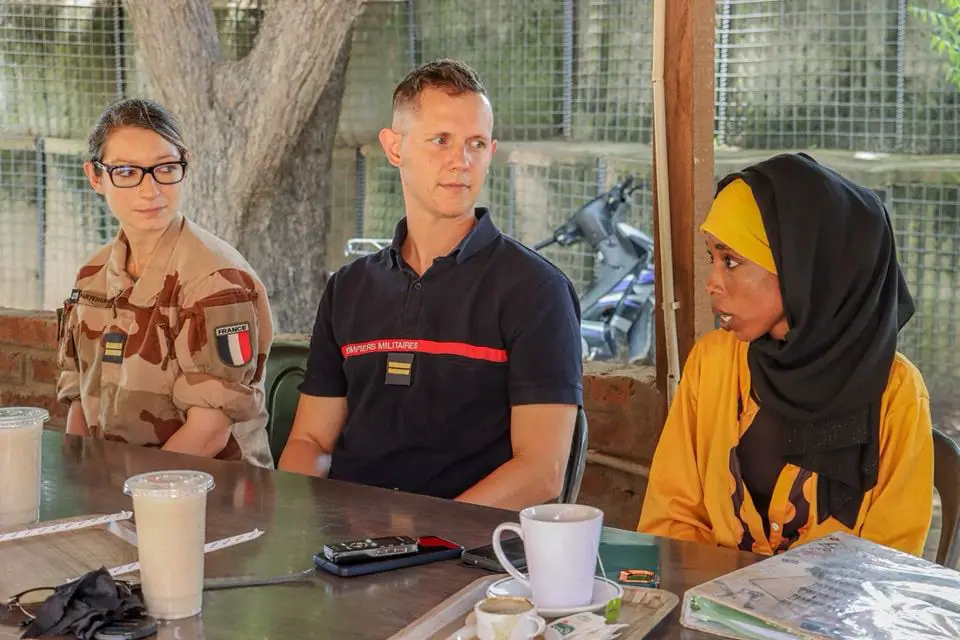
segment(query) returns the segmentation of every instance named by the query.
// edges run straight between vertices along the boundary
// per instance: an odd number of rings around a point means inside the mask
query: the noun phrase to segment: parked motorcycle
[[[640,187],[634,186],[634,176],[630,175],[608,191],[599,195],[576,211],[545,240],[532,246],[538,251],[553,245],[568,247],[585,241],[596,254],[594,262],[594,277],[580,297],[582,349],[584,360],[615,360],[638,364],[653,364],[655,356],[655,327],[654,258],[653,240],[646,234],[621,220],[630,206],[630,195]],[[352,238],[346,243],[344,254],[348,257],[357,257],[377,252],[390,244],[390,239]]]
[[[634,186],[635,178],[629,175],[605,193],[600,194],[575,212],[545,240],[533,246],[538,251],[555,244],[566,248],[585,241],[596,253],[594,263],[594,277],[584,290],[580,298],[582,318],[581,327],[582,348],[585,360],[616,360],[639,364],[653,364],[655,360],[655,315],[654,244],[649,235],[622,221],[631,204],[631,194],[640,187]]]

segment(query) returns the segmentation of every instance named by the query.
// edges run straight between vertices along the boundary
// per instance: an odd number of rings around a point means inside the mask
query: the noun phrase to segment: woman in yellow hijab
[[[839,530],[917,555],[921,554],[931,520],[933,448],[928,394],[919,371],[896,350],[897,332],[913,314],[914,306],[897,261],[894,237],[888,214],[876,195],[801,154],[783,154],[723,178],[703,228],[712,270],[706,286],[721,329],[703,337],[690,354],[655,455],[638,529],[647,533],[770,554]]]

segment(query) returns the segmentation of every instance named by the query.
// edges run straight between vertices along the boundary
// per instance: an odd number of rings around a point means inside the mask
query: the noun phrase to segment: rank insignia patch
[[[104,335],[103,340],[103,354],[102,361],[106,363],[112,363],[121,364],[124,356],[124,348],[127,337],[126,333],[112,332]]]
[[[412,365],[414,357],[414,353],[389,353],[387,356],[385,384],[391,385],[410,386],[412,378]]]

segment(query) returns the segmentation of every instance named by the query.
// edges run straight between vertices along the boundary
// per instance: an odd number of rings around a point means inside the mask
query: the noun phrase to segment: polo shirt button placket
[[[407,337],[413,336],[411,332],[416,331],[417,320],[420,316],[423,296],[421,296],[423,285],[420,279],[418,279],[408,286],[405,302],[400,316],[401,322],[401,330],[406,332]]]

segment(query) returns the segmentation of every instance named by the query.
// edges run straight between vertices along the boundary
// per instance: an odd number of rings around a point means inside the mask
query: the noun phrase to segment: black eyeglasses
[[[10,611],[18,610],[31,621],[37,617],[31,613],[25,607],[29,605],[39,605],[56,592],[60,587],[36,587],[21,592],[12,596],[7,599],[5,604]],[[139,590],[141,586],[137,583],[115,579],[115,583],[119,589],[119,596],[124,597]]]
[[[24,602],[29,605],[42,603],[47,598],[55,592],[55,587],[36,587],[16,594],[7,599],[6,604],[7,608],[11,611],[18,609],[24,615],[30,619],[35,619],[35,616],[25,608]]]
[[[131,188],[139,186],[143,180],[145,175],[150,174],[158,184],[169,185],[181,182],[185,176],[187,165],[187,161],[178,161],[162,163],[148,167],[142,167],[134,165],[107,165],[99,161],[94,161],[93,164],[108,174],[113,185],[119,188]]]

